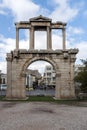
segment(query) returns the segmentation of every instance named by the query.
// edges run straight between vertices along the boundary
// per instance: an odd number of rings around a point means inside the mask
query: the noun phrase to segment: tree
[[[83,64],[83,67],[78,73],[75,77],[75,82],[77,82],[81,84],[80,87],[81,91],[85,93],[87,93],[87,59],[85,60],[81,60]]]

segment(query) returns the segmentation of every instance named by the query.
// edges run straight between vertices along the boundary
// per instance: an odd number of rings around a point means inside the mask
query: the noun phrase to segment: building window
[[[0,79],[0,84],[2,84],[2,79]]]
[[[55,77],[53,77],[53,81],[55,81]]]
[[[47,78],[47,81],[50,82],[51,78]]]
[[[47,76],[51,76],[51,73],[47,73]]]
[[[51,70],[51,67],[48,67],[47,70]]]
[[[5,84],[5,78],[3,78],[3,84]]]

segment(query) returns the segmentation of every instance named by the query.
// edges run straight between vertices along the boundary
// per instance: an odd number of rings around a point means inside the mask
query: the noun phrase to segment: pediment
[[[34,22],[38,21],[36,22],[41,21],[47,21],[51,22],[52,20],[48,18],[41,15],[37,17],[35,17],[30,19],[30,22],[33,22],[36,21]]]

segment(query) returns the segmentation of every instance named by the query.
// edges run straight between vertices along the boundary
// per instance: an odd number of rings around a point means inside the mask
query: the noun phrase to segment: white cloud
[[[6,72],[6,60],[5,62],[6,57],[6,53],[9,52],[10,52],[10,51],[15,49],[15,39],[10,38],[6,38],[1,35],[0,38],[0,58],[2,58],[0,65],[0,70],[2,70],[2,72]],[[79,52],[77,56],[78,60],[76,61],[79,61],[81,59],[86,59],[87,55],[87,41],[84,41],[73,45],[73,43],[71,46],[69,39],[67,42],[66,40],[67,48],[78,48],[79,50]],[[52,38],[54,42],[53,43],[53,49],[59,48],[58,49],[62,48],[62,37],[57,35],[58,34],[53,34]],[[29,47],[29,39],[25,40],[20,40],[19,45],[20,43],[20,50],[21,48],[25,49],[28,49]],[[45,33],[43,37],[43,34],[40,34],[38,37],[40,38],[37,38],[36,43],[36,45],[38,41],[39,42],[38,46],[42,47],[44,43],[44,36],[46,36]],[[40,66],[36,65],[37,67],[34,66],[34,69],[36,69],[41,66],[39,63]],[[41,73],[41,69],[43,73],[43,68],[42,70],[43,67],[39,70]],[[40,49],[42,48],[38,48]]]
[[[45,66],[50,65],[51,65],[51,64],[45,61],[39,60],[40,61],[33,62],[33,63],[29,65],[28,69],[34,70],[38,70],[40,74],[41,73],[43,75],[45,68]]]
[[[10,52],[11,50],[15,49],[15,39],[9,38],[2,37],[4,38],[0,38],[0,49],[3,50],[4,53]]]
[[[0,70],[3,70],[1,71],[6,73],[7,69],[6,64],[6,54],[10,52],[12,52],[10,51],[15,49],[15,45],[16,43],[15,39],[9,38],[5,38],[4,36],[0,35]],[[29,44],[27,39],[27,41],[25,40],[20,40],[19,45],[20,43],[20,50],[22,48],[26,49],[30,47],[28,47]]]
[[[5,61],[6,57],[6,53],[9,53],[10,51],[15,49],[15,45],[16,43],[15,39],[10,38],[6,38],[2,35],[0,35],[0,57],[2,60],[0,68],[3,72],[6,72],[6,67],[5,68],[2,66],[6,66],[6,60]],[[46,49],[46,44],[47,40],[46,36],[46,32],[40,33],[42,32],[38,32],[37,34],[36,32],[35,45],[36,49]],[[61,44],[60,41],[61,43],[61,39],[58,35],[57,37],[57,34],[53,34],[52,39],[54,40],[52,41],[57,41],[52,43],[55,45],[53,45],[53,49],[60,48]],[[20,40],[19,43],[19,48],[22,49],[29,49],[29,41],[28,36],[26,40],[24,39]]]
[[[76,54],[77,59],[76,62],[77,64],[81,64],[81,61],[79,60],[83,59],[87,59],[87,41],[82,41],[78,43],[74,44],[71,45],[69,40],[68,42],[67,40],[67,46],[68,50],[70,48],[75,48],[79,49],[79,51],[77,55]]]
[[[6,70],[7,66],[7,64],[4,60],[3,62],[0,62],[0,69],[2,73],[7,73],[7,68]]]
[[[29,49],[29,40],[27,39],[28,40],[22,39],[24,40],[20,40],[19,43],[19,48],[22,49]]]
[[[47,41],[46,32],[38,31],[40,32],[36,32],[35,35],[35,49],[46,49],[46,43]]]
[[[4,3],[0,4],[1,10],[0,8],[0,13],[3,14],[11,13],[15,21],[28,20],[30,18],[40,14],[40,13],[44,15],[48,16],[54,20],[52,21],[60,21],[67,22],[71,20],[77,16],[79,11],[79,6],[78,8],[74,7],[71,7],[69,4],[69,0],[53,0],[53,3],[55,7],[51,12],[49,16],[49,9],[44,8],[40,7],[41,6],[36,4],[31,0],[3,0],[3,2]],[[10,38],[6,38],[0,35],[0,48],[1,52],[0,53],[0,57],[2,57],[2,59],[5,59],[6,53],[11,51],[15,49],[15,39]],[[85,58],[87,55],[87,47],[86,42],[77,43],[75,47],[75,44],[71,46],[70,42],[73,41],[75,41],[76,40],[70,37],[70,39],[66,41],[68,49],[69,48],[79,48],[79,53],[77,57],[79,58],[77,59]],[[46,41],[47,41],[46,37],[46,33],[47,32],[43,33],[40,32],[36,34],[35,44],[35,48],[41,49],[45,49],[46,47]],[[54,33],[52,35],[53,49],[58,49],[62,48],[62,36],[58,35]],[[20,40],[19,44],[20,46],[20,48],[27,49],[29,48],[29,33],[26,32],[26,40],[24,39]],[[84,32],[81,28],[77,28],[69,27],[69,32],[75,34],[80,34]],[[0,70],[1,68],[4,72],[4,66],[6,66],[6,61],[5,63],[4,61],[0,63]],[[6,9],[8,9],[11,11],[7,11],[6,13]],[[86,12],[85,13],[86,15]]]
[[[83,34],[84,32],[85,31],[81,28],[70,26],[69,25],[68,31],[67,29],[68,34]]]
[[[0,9],[0,14],[5,15],[7,14],[5,11],[1,10]]]
[[[47,35],[46,31],[37,31],[36,33],[35,31],[34,43],[35,49],[39,49],[37,50],[43,49],[47,49]],[[56,32],[52,32],[52,49],[55,49],[53,50],[58,49],[62,49],[62,31],[60,36],[60,34],[58,34],[58,31],[54,31]],[[29,31],[26,31],[25,34],[26,34],[26,38],[19,41],[19,48],[22,49],[28,49],[29,47],[30,42],[29,37]]]
[[[75,17],[76,17],[76,16],[78,13],[79,9],[75,8],[76,7],[71,8],[69,4],[69,0],[54,0],[54,5],[55,3],[56,7],[52,13],[51,13],[50,17],[55,21],[58,21],[56,20],[60,21],[67,22],[71,20]]]
[[[35,49],[39,49],[37,50],[43,49],[47,49],[47,33],[45,32],[39,31],[35,33],[35,42],[34,40],[35,44]],[[56,31],[55,30],[55,34],[53,31],[52,35],[51,39],[52,37],[52,49],[55,49],[53,50],[58,49],[62,49],[62,36],[58,35]]]
[[[86,18],[87,16],[87,10],[85,10],[83,14]]]
[[[53,34],[52,37],[52,47],[54,50],[58,49],[62,49],[62,36],[58,36],[57,34]]]
[[[0,5],[2,8],[2,9],[6,9],[6,8],[10,10],[9,14],[10,12],[13,16],[15,21],[18,21],[27,20],[32,17],[42,14],[43,15],[49,16],[51,18],[55,21],[57,20],[67,22],[70,20],[71,20],[78,14],[79,8],[78,6],[78,8],[74,7],[70,7],[69,2],[69,0],[54,0],[53,3],[53,4],[55,7],[53,11],[50,11],[48,7],[48,9],[46,8],[44,8],[38,4],[38,5],[33,2],[35,1],[29,0],[16,0],[18,1],[12,0],[3,0],[3,3],[1,4]],[[4,10],[1,10],[3,14],[4,13],[8,13]],[[50,3],[49,4],[50,6]]]
[[[14,49],[15,47],[15,40],[10,38],[5,38],[4,36],[0,35],[0,71],[1,69],[3,73],[6,73],[7,69],[6,57],[6,53],[7,53]]]
[[[87,59],[87,41],[83,41],[79,43],[77,43],[75,47],[79,49],[79,52],[77,57],[79,60],[82,59]]]
[[[16,0],[18,1],[12,0],[3,0],[3,3],[4,7],[10,9],[12,14],[14,17],[15,21],[27,20],[31,17],[36,15],[40,7],[32,2],[32,0]]]

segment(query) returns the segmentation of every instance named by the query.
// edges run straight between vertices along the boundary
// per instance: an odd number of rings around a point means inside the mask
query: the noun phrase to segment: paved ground
[[[0,130],[87,130],[87,107],[79,107],[63,105],[59,105],[52,103],[34,102],[30,103],[26,102],[26,103],[21,102],[23,103],[17,102],[19,103],[13,102],[0,102]]]

